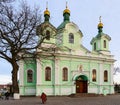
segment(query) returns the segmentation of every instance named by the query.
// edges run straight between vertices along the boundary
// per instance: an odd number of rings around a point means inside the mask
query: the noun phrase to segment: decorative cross
[[[69,8],[67,6],[68,2],[66,0],[66,8]]]
[[[99,22],[101,23],[101,15],[99,18]]]
[[[48,0],[46,3],[46,9],[48,9]]]

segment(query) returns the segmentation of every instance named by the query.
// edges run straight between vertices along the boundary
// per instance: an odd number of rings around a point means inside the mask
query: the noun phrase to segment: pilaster
[[[103,63],[100,63],[100,64],[99,68],[100,66],[99,71],[99,75],[98,73],[99,77],[99,85],[102,85],[103,83]]]
[[[41,64],[40,59],[38,59],[36,60],[37,68],[36,74],[37,72],[36,76],[37,74],[36,82],[37,84],[35,85],[40,85],[42,82],[42,77],[41,79],[42,75],[42,70],[41,72],[42,68]]]
[[[21,60],[19,62],[19,75],[20,79],[19,77],[20,81],[19,79],[19,85],[22,86],[24,85],[24,62],[25,61]]]
[[[55,66],[54,67],[55,72],[54,70],[55,74],[55,82],[54,80],[55,84],[54,85],[56,86],[54,87],[55,89],[54,88],[55,93],[54,91],[55,95],[61,94],[59,92],[59,88],[60,82],[59,84],[60,80],[59,82],[60,71],[59,73],[60,68],[58,67],[60,67],[59,64],[59,60],[60,59],[56,58],[54,60],[55,65],[54,63]]]

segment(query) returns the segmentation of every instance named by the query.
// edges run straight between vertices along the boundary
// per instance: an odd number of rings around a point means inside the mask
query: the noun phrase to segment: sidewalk
[[[120,95],[109,95],[111,96],[96,97],[79,97],[75,98],[65,97],[49,97],[46,99],[48,99],[46,104],[44,105],[120,105]],[[41,103],[41,99],[38,97],[21,97],[21,99],[19,100],[14,100],[11,98],[8,100],[1,100],[0,98],[0,105],[42,105]]]

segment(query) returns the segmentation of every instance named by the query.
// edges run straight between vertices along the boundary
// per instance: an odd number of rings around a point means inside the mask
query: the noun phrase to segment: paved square
[[[109,95],[109,96],[93,97],[79,97],[75,98],[67,97],[48,97],[47,103],[44,105],[120,105],[120,95]],[[41,99],[38,97],[21,97],[21,99],[19,100],[14,100],[11,98],[8,100],[4,100],[0,99],[0,105],[42,105],[41,103]]]

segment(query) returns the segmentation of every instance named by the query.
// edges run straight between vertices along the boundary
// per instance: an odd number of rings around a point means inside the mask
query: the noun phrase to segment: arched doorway
[[[76,80],[76,93],[87,93],[88,91],[88,78],[84,75],[79,75],[81,76],[77,76],[75,80]]]

